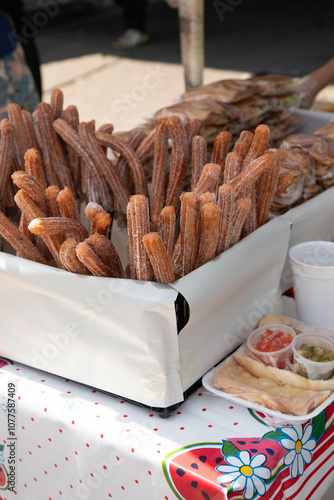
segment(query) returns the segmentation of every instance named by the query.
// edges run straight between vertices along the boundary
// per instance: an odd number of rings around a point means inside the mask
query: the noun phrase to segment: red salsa
[[[293,337],[289,332],[280,331],[279,329],[272,330],[268,328],[262,334],[260,340],[256,343],[251,346],[258,351],[263,352],[272,352],[277,351],[283,349],[289,345],[292,341]]]

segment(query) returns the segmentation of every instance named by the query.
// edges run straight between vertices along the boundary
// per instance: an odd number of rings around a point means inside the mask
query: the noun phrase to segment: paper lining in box
[[[268,312],[279,312],[280,304],[279,283],[289,239],[289,223],[276,219],[265,225],[220,256],[171,285],[77,275],[0,252],[1,296],[2,311],[0,335],[1,355],[20,362],[152,407],[165,408],[183,401],[185,391],[219,360],[231,352],[265,312],[261,307],[268,308]],[[176,306],[182,308],[184,304],[178,292],[182,294],[190,308],[190,318],[178,336],[178,322],[183,324],[188,318],[177,318]]]

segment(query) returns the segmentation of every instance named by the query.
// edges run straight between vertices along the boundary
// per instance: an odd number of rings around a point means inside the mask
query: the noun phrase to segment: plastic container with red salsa
[[[296,334],[293,328],[286,325],[276,324],[261,327],[252,332],[247,339],[247,345],[251,353],[257,358],[266,364],[282,369],[285,369],[292,356],[292,341]]]

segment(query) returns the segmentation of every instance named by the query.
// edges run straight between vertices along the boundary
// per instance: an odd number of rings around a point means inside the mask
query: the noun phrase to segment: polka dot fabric
[[[15,363],[1,366],[0,383],[1,409],[0,414],[0,493],[0,500],[59,500],[93,499],[104,500],[114,499],[173,500],[175,496],[168,483],[162,469],[163,458],[178,449],[197,442],[220,443],[225,439],[260,436],[269,430],[260,419],[250,415],[246,408],[236,406],[213,396],[202,388],[194,393],[169,418],[162,418],[154,412],[73,382]],[[17,473],[16,494],[1,488],[1,465],[9,472],[8,453],[10,438],[8,434],[6,404],[9,382],[14,382],[16,389],[16,469]]]

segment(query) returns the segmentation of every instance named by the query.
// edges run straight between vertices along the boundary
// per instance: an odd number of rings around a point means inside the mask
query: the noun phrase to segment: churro
[[[219,185],[223,183],[224,174],[224,170],[226,158],[228,153],[232,137],[230,132],[224,131],[217,135],[214,141],[212,157],[211,162],[221,165],[221,171]]]
[[[275,196],[276,188],[278,180],[280,164],[281,154],[281,150],[277,149],[269,149],[268,153],[272,155],[273,159],[273,165],[271,169],[266,172],[259,178],[257,186],[257,223],[259,227],[266,223],[268,219],[271,204]]]
[[[204,137],[198,135],[193,138],[192,143],[192,162],[191,185],[191,190],[194,190],[199,180],[204,166],[207,162],[207,143]]]
[[[41,186],[45,189],[47,187],[46,185],[41,157],[39,151],[34,148],[29,148],[26,152],[24,156],[25,171],[33,177],[39,184]]]
[[[5,203],[8,190],[10,189],[10,176],[11,162],[13,154],[14,136],[14,128],[7,118],[1,121],[0,128],[1,133],[0,142],[0,205],[5,207],[6,203]]]
[[[154,148],[154,144],[155,136],[156,129],[155,128],[150,131],[150,132],[142,141],[138,148],[137,148],[136,153],[137,157],[143,166],[145,164],[152,153]]]
[[[8,242],[21,257],[30,260],[44,264],[47,263],[43,256],[30,240],[6,217],[2,211],[0,211],[0,233],[4,239]]]
[[[143,236],[150,231],[148,198],[142,195],[131,195],[127,208],[127,221],[129,240],[129,248],[130,262],[131,278],[140,280],[149,281],[153,281],[153,270],[142,240]]]
[[[33,148],[39,151],[40,147],[37,137],[34,123],[32,117],[31,113],[30,113],[26,110],[22,109],[21,113],[26,135],[27,135],[27,142],[29,146],[29,148]]]
[[[144,171],[143,166],[135,152],[130,146],[118,138],[108,134],[98,131],[96,131],[95,135],[99,144],[103,146],[109,147],[124,157],[130,169],[133,178],[135,194],[141,194],[147,197],[147,187],[145,175]],[[79,130],[80,132],[80,125]]]
[[[82,223],[74,219],[63,217],[42,217],[33,219],[29,224],[29,230],[34,234],[40,235],[44,237],[47,236],[63,235],[66,234],[76,239],[77,242],[80,242],[84,240],[89,237],[87,230]]]
[[[92,274],[88,269],[78,258],[76,252],[77,242],[74,238],[70,237],[63,242],[60,248],[59,254],[64,267],[68,271],[77,274],[90,275]]]
[[[218,255],[229,248],[231,240],[235,210],[235,204],[236,194],[231,184],[223,184],[219,187],[218,194],[217,204],[220,209],[219,233],[216,251],[216,255]]]
[[[86,205],[85,211],[85,215],[91,223],[91,234],[97,233],[103,235],[107,237],[109,232],[109,230],[111,223],[111,218],[110,214],[105,211],[102,206],[93,202],[91,202]]]
[[[146,135],[142,128],[136,128],[131,131],[127,143],[135,152],[139,146]],[[119,157],[117,161],[116,168],[119,174],[122,181],[129,187],[129,168],[126,160],[123,156],[119,155]],[[99,131],[105,132],[107,131],[100,126]],[[107,132],[110,134],[113,132]]]
[[[200,204],[200,208],[202,208],[204,204],[209,203],[216,203],[216,194],[212,192],[205,192],[200,195],[199,196]]]
[[[59,193],[56,200],[62,217],[76,219],[74,220],[80,221],[80,215],[78,211],[75,199],[73,193],[68,187],[64,187]]]
[[[11,176],[14,184],[20,189],[24,189],[46,215],[47,209],[44,191],[43,187],[39,183],[35,178],[28,173],[24,171],[15,171]]]
[[[50,159],[53,164],[60,188],[67,186],[74,192],[75,188],[70,169],[68,165],[66,156],[61,139],[53,128],[53,112],[50,104],[41,101],[38,105],[34,115],[35,119],[35,113],[37,118],[40,132],[44,139],[43,144],[43,154],[46,148],[48,149],[50,155]],[[55,184],[54,182],[49,182],[50,185]]]
[[[57,202],[57,198],[60,191],[59,187],[57,186],[50,186],[46,188],[44,193],[47,207],[47,210],[46,215],[50,217],[60,217],[61,215],[58,203]]]
[[[276,187],[275,196],[275,197],[279,196],[292,184],[294,180],[293,175],[289,172],[284,172],[279,175]]]
[[[164,283],[170,283],[175,281],[175,279],[170,259],[169,258],[165,247],[159,234],[155,232],[149,232],[143,236],[143,243],[147,254],[150,260],[154,273],[157,282]]]
[[[243,159],[245,158],[248,152],[250,147],[253,140],[254,134],[247,130],[243,130],[240,134],[237,140],[234,145],[233,150],[235,152],[241,155]]]
[[[92,249],[101,260],[105,264],[108,266],[112,273],[112,277],[119,278],[124,278],[125,276],[123,267],[119,256],[114,245],[107,237],[103,235],[98,233],[94,233],[89,236],[85,241]]]
[[[240,240],[243,227],[246,218],[251,206],[251,201],[247,198],[239,198],[236,203],[235,210],[235,214],[233,222],[233,230],[230,245],[231,246],[235,244]]]
[[[159,217],[159,221],[158,232],[166,249],[167,254],[170,259],[172,258],[172,254],[174,241],[175,231],[175,225],[176,219],[175,210],[173,206],[168,206],[163,208],[161,212]]]
[[[166,195],[167,164],[168,148],[168,134],[167,119],[161,119],[156,128],[154,148],[153,166],[152,175],[150,205],[151,221],[154,226],[158,226],[160,213],[164,206]]]
[[[54,89],[51,93],[50,100],[50,104],[53,116],[53,120],[61,117],[63,112],[63,105],[64,99],[63,92],[59,89]]]
[[[74,183],[77,190],[79,191],[81,178],[81,164],[80,157],[76,150],[70,145],[67,145],[67,156]],[[79,121],[79,115],[77,107],[73,105],[68,105],[64,110],[62,115],[64,119],[74,130],[78,131]]]
[[[243,166],[243,157],[238,153],[234,151],[231,152],[227,154],[225,165],[224,174],[224,183],[228,183],[234,179],[241,171]]]
[[[28,220],[31,224],[31,221],[37,218],[44,218],[45,214],[29,195],[26,191],[21,189],[16,194],[14,198],[17,205],[20,209],[22,213]],[[58,266],[62,269],[63,265],[60,258],[59,252],[63,239],[61,235],[42,235],[44,240],[54,259]],[[30,229],[30,223],[28,227]]]
[[[23,120],[21,107],[16,103],[10,103],[7,108],[7,110],[10,122],[13,124],[14,132],[14,140],[16,148],[18,160],[22,170],[24,167],[24,155],[26,151],[30,146],[26,132],[25,125]]]
[[[196,136],[199,136],[202,126],[202,122],[199,118],[194,118],[190,120],[189,124],[189,128],[187,133],[188,149],[188,159],[192,158],[191,157],[192,151],[193,138]]]
[[[194,192],[199,195],[208,191],[216,192],[218,187],[221,173],[221,165],[214,163],[208,163],[203,167],[201,175],[199,180],[194,189]]]
[[[254,160],[245,167],[238,176],[229,183],[234,189],[237,197],[245,189],[247,185],[251,185],[258,177],[268,170],[272,168],[273,164],[273,157],[269,154],[265,154]]]
[[[79,133],[81,138],[89,149],[89,152],[99,166],[99,168],[113,193],[114,196],[117,201],[118,205],[122,211],[126,211],[126,207],[129,197],[129,193],[127,188],[120,178],[114,166],[104,153],[102,148],[96,137],[99,134],[109,140],[110,135],[99,132],[94,132],[91,128],[88,123],[82,122],[79,125]],[[96,182],[95,170],[96,171],[97,166],[94,161],[94,171],[92,171]],[[92,164],[88,163],[89,168],[91,169]],[[99,192],[100,194],[100,185],[98,185]],[[103,184],[103,179],[101,179],[101,180]]]
[[[196,263],[196,269],[215,257],[216,249],[217,249],[219,225],[220,213],[219,207],[213,203],[208,203],[203,205],[201,212],[200,239],[199,241],[198,252]]]
[[[177,214],[180,202],[180,196],[182,192],[184,184],[187,168],[188,151],[187,148],[187,138],[181,119],[175,115],[167,119],[167,124],[172,141],[172,152],[169,177],[166,196],[166,206],[173,205]]]
[[[76,251],[78,259],[85,265],[94,276],[107,277],[114,277],[112,269],[106,264],[105,264],[93,249],[85,240],[77,244]]]
[[[261,124],[256,127],[252,141],[248,152],[244,160],[245,167],[254,160],[258,158],[263,155],[268,145],[270,137],[270,128],[265,124]]]
[[[182,259],[182,263],[181,276],[183,276],[195,269],[198,249],[199,229],[199,198],[197,194],[193,192],[189,192],[181,194],[180,225],[180,239]]]

